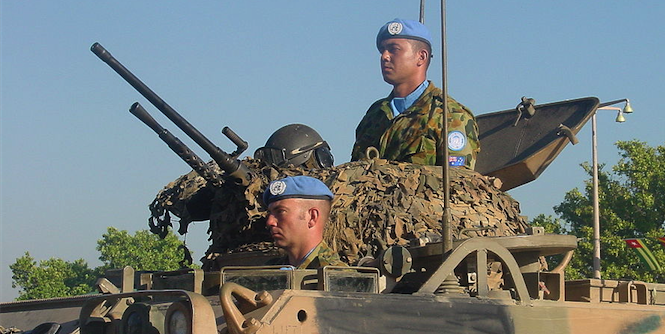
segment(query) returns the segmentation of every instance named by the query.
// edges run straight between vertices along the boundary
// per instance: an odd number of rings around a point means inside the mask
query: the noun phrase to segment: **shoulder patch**
[[[466,145],[467,137],[466,139],[466,135],[459,131],[453,131],[448,134],[448,148],[453,151],[459,151],[463,149]]]

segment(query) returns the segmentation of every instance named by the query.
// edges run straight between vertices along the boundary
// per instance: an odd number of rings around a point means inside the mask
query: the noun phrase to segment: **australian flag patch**
[[[449,166],[457,167],[461,166],[465,166],[466,157],[460,156],[449,156]]]

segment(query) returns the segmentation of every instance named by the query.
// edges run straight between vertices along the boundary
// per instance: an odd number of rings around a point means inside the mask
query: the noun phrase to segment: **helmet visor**
[[[285,149],[267,146],[262,147],[257,149],[254,154],[254,158],[262,160],[268,164],[272,164],[281,167],[286,167],[289,163],[293,164],[292,159],[308,152],[313,151],[318,165],[322,168],[333,167],[333,157],[326,141],[322,141],[310,145],[287,152]]]
[[[334,159],[332,154],[330,151],[329,147],[327,146],[328,145],[317,148],[315,151],[315,156],[319,167],[324,168],[328,168],[333,166],[334,164]]]
[[[262,147],[257,149],[254,153],[254,158],[261,160],[269,164],[273,164],[277,166],[285,166],[287,162],[285,150],[273,147],[269,147],[265,146],[267,147]]]

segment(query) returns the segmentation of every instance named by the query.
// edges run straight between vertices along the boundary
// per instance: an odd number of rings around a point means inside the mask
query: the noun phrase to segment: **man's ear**
[[[429,52],[425,49],[421,49],[417,54],[418,54],[418,65],[422,65],[420,66],[427,64],[427,62],[430,56]]]
[[[320,223],[320,219],[321,215],[320,211],[317,207],[313,207],[308,210],[309,215],[309,219],[307,223],[308,224],[308,228],[312,228],[318,224]]]

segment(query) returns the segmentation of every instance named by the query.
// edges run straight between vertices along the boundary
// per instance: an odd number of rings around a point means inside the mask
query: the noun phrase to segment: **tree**
[[[53,258],[39,262],[39,264],[26,252],[22,257],[18,258],[14,264],[10,265],[13,274],[12,279],[12,288],[20,287],[18,300],[49,298],[78,295],[91,292],[97,276],[94,270],[89,268],[86,262],[82,258],[73,262],[67,262],[61,259]]]
[[[181,267],[179,263],[184,257],[184,252],[181,247],[182,243],[173,233],[168,233],[163,239],[147,230],[137,230],[133,236],[124,230],[119,230],[113,227],[109,227],[107,231],[97,243],[97,249],[101,254],[99,258],[104,264],[102,267],[104,270],[114,268],[121,268],[125,266],[131,266],[136,270],[152,271],[157,270],[165,271],[178,269]]]
[[[97,249],[100,253],[99,259],[103,262],[102,266],[92,269],[88,265],[83,259],[68,262],[58,258],[53,258],[38,262],[27,252],[10,266],[12,273],[12,288],[19,288],[19,300],[73,296],[88,293],[94,291],[97,278],[103,274],[105,270],[127,266],[131,266],[136,270],[148,271],[153,270],[174,270],[181,267],[179,262],[183,260],[185,254],[181,246],[182,242],[170,231],[163,240],[146,230],[139,230],[132,236],[127,231],[109,227],[107,231],[97,243]]]
[[[646,143],[634,140],[616,143],[621,159],[610,173],[599,168],[599,190],[601,241],[601,268],[603,277],[634,279],[650,282],[665,282],[665,250],[656,242],[656,238],[665,236],[665,146],[650,147]],[[592,199],[592,180],[586,180],[584,194],[576,188],[566,193],[564,201],[553,209],[561,217],[561,221],[555,221],[550,217],[539,216],[533,222],[542,226],[550,224],[559,225],[562,230],[580,237],[576,254],[566,270],[567,277],[572,278],[592,277],[593,232],[592,225],[593,216]],[[662,266],[661,271],[651,271],[623,241],[627,238],[643,238]],[[581,165],[591,176],[592,170],[587,162]]]

